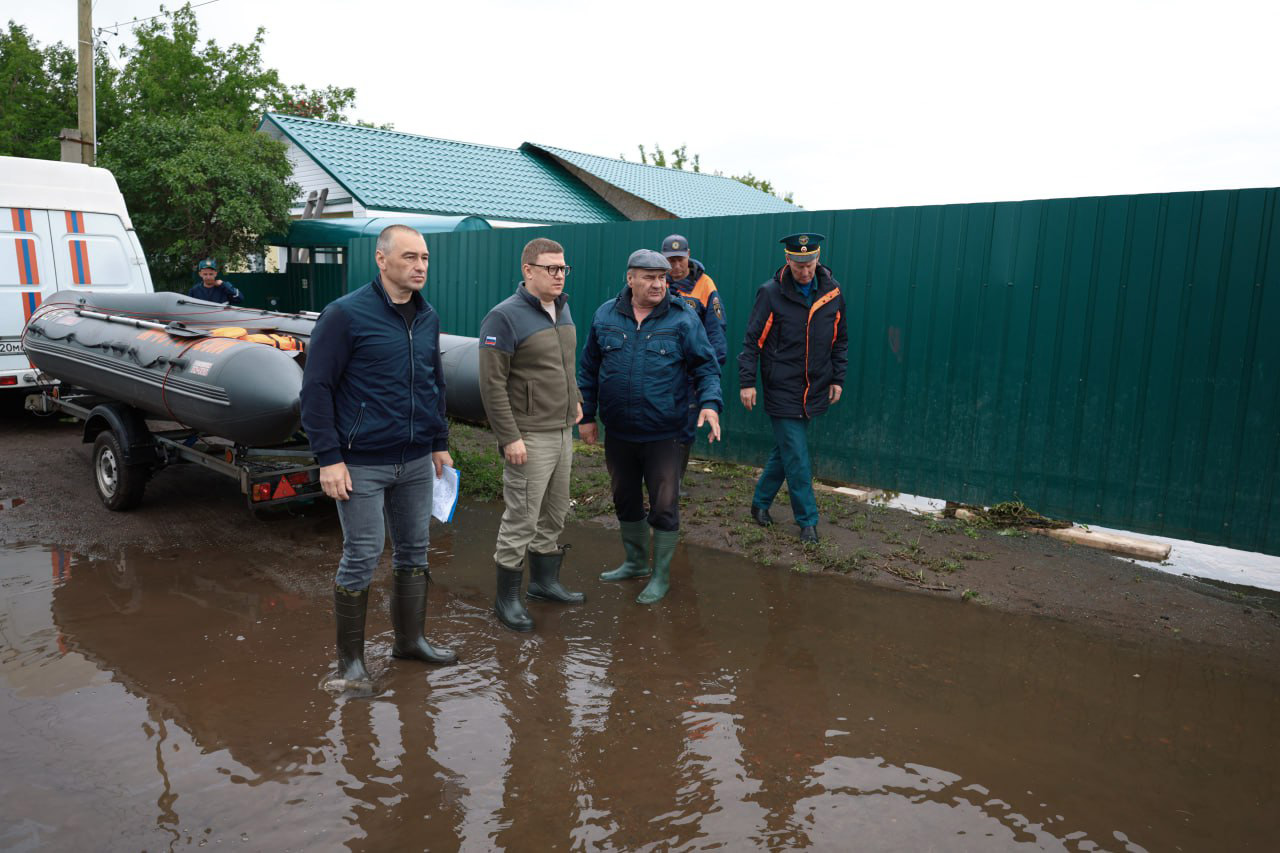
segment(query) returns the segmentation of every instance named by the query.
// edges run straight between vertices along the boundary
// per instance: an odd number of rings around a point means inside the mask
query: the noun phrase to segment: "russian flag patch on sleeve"
[[[484,337],[483,344],[484,346],[493,347],[497,345],[497,340],[496,336],[489,335]]]

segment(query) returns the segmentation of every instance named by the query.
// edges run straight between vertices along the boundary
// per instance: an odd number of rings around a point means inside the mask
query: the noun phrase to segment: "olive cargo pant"
[[[556,551],[569,507],[570,481],[573,443],[571,426],[560,430],[529,432],[522,435],[527,451],[527,460],[522,466],[504,462],[503,483],[505,508],[499,528],[494,559],[498,565],[513,569],[521,567],[527,550],[543,554]]]

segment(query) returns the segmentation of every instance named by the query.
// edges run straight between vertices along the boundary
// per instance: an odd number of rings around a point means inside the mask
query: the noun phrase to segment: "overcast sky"
[[[688,145],[707,171],[754,172],[811,210],[1280,185],[1280,74],[1276,71],[1280,2],[1122,0],[919,2],[611,2],[484,0],[445,3],[308,0],[218,0],[196,8],[202,36],[223,44],[249,41],[258,26],[266,28],[265,62],[291,84],[355,86],[359,94],[354,117],[425,135],[509,147],[530,141],[601,155],[637,159],[636,144]],[[1,0],[0,17],[23,23],[42,44],[75,41],[75,0]],[[157,0],[96,0],[95,27],[157,13]],[[113,49],[126,42],[130,27],[102,35]]]

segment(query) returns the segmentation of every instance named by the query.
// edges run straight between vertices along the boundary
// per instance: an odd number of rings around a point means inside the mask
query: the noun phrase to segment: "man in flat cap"
[[[673,295],[683,299],[695,310],[703,325],[716,356],[718,367],[723,368],[727,354],[726,322],[723,304],[714,282],[701,262],[692,258],[688,241],[683,235],[673,234],[663,240],[661,252],[672,267],[666,276],[669,289]],[[698,412],[696,399],[691,394],[681,469],[681,480],[683,480],[695,435]]]
[[[637,602],[652,605],[666,595],[670,585],[670,565],[679,536],[679,481],[691,385],[699,410],[696,426],[709,425],[711,442],[720,439],[719,415],[722,405],[718,364],[702,323],[691,305],[669,293],[666,277],[671,265],[660,253],[641,248],[629,256],[625,289],[597,309],[580,359],[577,382],[583,398],[580,436],[588,445],[598,442],[597,414],[605,426],[605,462],[610,473],[615,511],[620,523],[625,559],[619,567],[600,576],[605,581],[650,577]],[[649,562],[650,534],[653,540],[653,561]],[[644,489],[648,490],[649,511],[645,511]]]
[[[785,264],[758,289],[739,358],[740,401],[750,411],[757,403],[757,366],[763,362],[763,405],[772,422],[775,444],[757,482],[751,506],[751,517],[762,526],[772,525],[769,508],[785,480],[802,543],[817,543],[818,510],[814,493],[806,426],[840,398],[847,368],[847,339],[845,307],[840,287],[828,267],[819,262],[822,234],[800,233],[784,237]]]

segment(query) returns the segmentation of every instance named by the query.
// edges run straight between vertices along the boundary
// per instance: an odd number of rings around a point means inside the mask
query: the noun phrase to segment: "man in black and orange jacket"
[[[750,411],[757,402],[756,378],[758,365],[762,374],[763,405],[773,424],[775,445],[757,482],[751,506],[751,517],[763,527],[773,524],[768,510],[785,480],[802,543],[816,543],[818,518],[806,432],[809,421],[824,412],[841,397],[847,366],[847,329],[845,305],[839,283],[834,279],[829,268],[819,263],[821,234],[803,233],[783,237],[787,263],[758,289],[739,358],[740,401]]]

